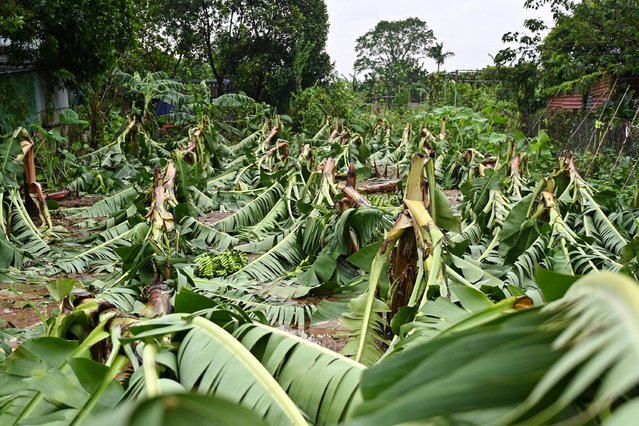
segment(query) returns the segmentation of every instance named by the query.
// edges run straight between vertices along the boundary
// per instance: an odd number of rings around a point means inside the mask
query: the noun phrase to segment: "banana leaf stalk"
[[[430,133],[426,126],[423,126],[420,131],[420,138],[419,143],[417,148],[417,152],[423,152],[424,147],[429,147],[433,145],[435,141],[435,137]]]
[[[147,318],[153,318],[167,315],[173,312],[173,308],[171,300],[173,292],[173,288],[167,284],[159,283],[155,283],[146,287],[143,295],[146,300],[145,306],[143,310],[142,315]]]
[[[174,230],[174,222],[173,215],[167,209],[167,203],[171,201],[172,193],[167,193],[167,184],[171,192],[174,185],[175,174],[176,172],[173,162],[170,162],[165,169],[164,176],[157,167],[154,172],[153,197],[149,211],[146,217],[149,219],[151,227],[151,239],[158,244],[162,242],[166,234]]]
[[[348,209],[354,207],[370,207],[371,205],[367,199],[356,190],[356,168],[354,163],[351,163],[348,170],[346,185],[341,189],[344,196],[342,200],[335,203],[339,211],[343,212]]]
[[[526,153],[515,154],[515,149],[513,145],[512,152],[509,164],[510,164],[509,185],[508,183],[507,193],[512,197],[513,201],[519,201],[522,197],[521,191],[524,187],[522,178],[521,173],[521,169],[526,159]]]
[[[257,160],[256,165],[258,169],[261,169],[263,165],[267,167],[267,169],[273,171],[281,166],[285,168],[289,154],[289,142],[284,140],[279,140],[274,146],[270,148]],[[277,156],[274,154],[278,154]]]
[[[490,191],[489,201],[483,211],[485,213],[489,215],[489,218],[485,229],[493,229],[493,237],[485,249],[484,253],[477,259],[478,263],[487,258],[498,245],[501,238],[501,234],[504,222],[512,206],[504,196],[499,189]]]
[[[333,196],[337,194],[337,190],[335,186],[335,167],[336,163],[333,158],[328,158],[323,163],[318,166],[321,171],[321,176],[320,190],[315,202],[318,205],[322,205],[324,202],[330,206],[334,206]]]
[[[382,193],[393,192],[399,189],[399,184],[401,181],[401,179],[395,179],[389,181],[378,184],[370,185],[361,188],[357,191],[362,194],[377,194]]]
[[[578,272],[580,273],[598,270],[593,261],[595,259],[605,263],[607,267],[613,270],[619,270],[623,266],[592,244],[578,241],[579,238],[575,232],[567,226],[559,211],[553,193],[544,190],[542,193],[544,207],[549,210],[550,216],[549,223],[553,228],[553,232],[549,244],[551,248],[557,239],[561,249],[567,259],[570,259],[567,247],[570,245],[583,258],[588,260],[585,264],[589,267],[584,270]],[[590,254],[586,254],[586,249]]]
[[[14,138],[21,137],[21,142],[22,154],[17,157],[18,161],[22,160],[24,165],[24,180],[25,203],[31,217],[38,217],[45,226],[50,230],[53,226],[46,202],[46,197],[43,192],[41,187],[37,180],[35,165],[35,143],[25,128],[19,128],[13,135]]]
[[[313,141],[317,141],[324,137],[328,131],[331,125],[331,123],[328,117],[326,116],[325,115],[322,126],[316,133],[313,137],[312,139]]]
[[[333,142],[339,137],[340,133],[341,124],[338,118],[333,119],[333,125],[332,123],[333,128],[330,135],[328,140],[329,142]]]

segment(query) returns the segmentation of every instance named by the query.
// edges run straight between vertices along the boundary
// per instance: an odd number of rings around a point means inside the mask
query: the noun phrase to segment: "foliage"
[[[364,373],[362,380],[363,403],[356,411],[354,424],[395,424],[412,421],[430,422],[443,417],[453,424],[553,424],[570,421],[585,425],[604,407],[631,390],[635,377],[623,378],[622,365],[637,356],[636,351],[627,349],[634,337],[622,330],[627,326],[636,327],[621,320],[626,314],[636,319],[637,283],[624,277],[607,274],[587,276],[573,285],[564,298],[543,307],[508,313],[499,318],[482,321],[481,317],[491,310],[490,306],[471,314],[462,314],[465,318],[427,341],[397,352]],[[424,313],[435,319],[439,316],[454,315],[453,305]],[[595,327],[588,319],[600,316],[601,320]],[[587,400],[589,405],[580,411],[580,404]],[[617,371],[622,375],[611,379]]]
[[[508,84],[530,98],[535,97],[533,88],[539,85],[541,94],[552,96],[561,91],[572,90],[576,85],[587,86],[604,73],[617,76],[636,73],[639,69],[639,64],[635,61],[638,29],[637,7],[634,1],[602,0],[579,2],[564,0],[546,0],[536,1],[530,0],[525,3],[525,8],[534,9],[550,5],[555,23],[551,29],[541,19],[529,18],[523,23],[528,33],[514,32],[507,32],[502,39],[505,43],[516,44],[504,48],[496,54],[495,61]],[[520,98],[519,104],[524,105],[524,98]],[[549,33],[543,37],[544,32],[550,29]]]
[[[0,143],[0,279],[4,282],[45,280],[58,306],[37,327],[24,331],[9,328],[0,331],[0,422],[80,424],[113,420],[136,424],[146,414],[174,420],[181,410],[195,422],[213,406],[220,423],[241,417],[250,423],[255,416],[270,424],[391,424],[410,422],[481,424],[538,424],[602,422],[631,408],[639,380],[631,367],[636,364],[638,240],[637,202],[610,191],[599,191],[583,173],[585,159],[564,152],[558,159],[546,131],[530,139],[513,130],[518,120],[508,103],[484,102],[480,95],[459,91],[465,102],[481,104],[483,113],[464,107],[372,112],[363,108],[347,116],[313,121],[312,105],[344,111],[315,88],[301,95],[295,117],[280,116],[244,95],[230,94],[211,100],[161,76],[117,73],[131,103],[103,147],[67,160],[75,188],[95,188],[99,180],[110,192],[92,206],[68,208],[54,205],[54,222],[40,221],[27,210],[31,197],[20,190],[25,163],[24,148],[57,134],[32,136],[22,128]],[[180,124],[161,134],[151,102],[165,95],[184,100],[184,107],[173,116]],[[341,353],[316,345],[304,337],[327,320],[338,323]],[[71,280],[69,274],[82,274],[82,282]],[[66,119],[84,125],[68,112]]]
[[[118,56],[134,42],[133,36],[135,24],[133,9],[133,3],[127,0],[103,0],[91,3],[77,0],[63,0],[40,2],[9,0],[0,5],[0,16],[20,16],[20,25],[4,27],[0,36],[10,40],[10,58],[17,63],[31,62],[48,71],[54,72],[57,77],[69,84],[80,85],[84,83],[91,83],[111,70]]]
[[[583,2],[574,6],[570,15],[565,14],[559,16],[554,27],[549,33],[539,47],[541,64],[544,70],[546,85],[555,85],[597,72],[605,71],[615,75],[639,72],[639,63],[635,60],[637,56],[636,46],[639,39],[639,14],[634,1],[623,1],[598,0],[590,2]]]
[[[277,105],[286,105],[291,92],[297,89],[309,87],[327,78],[331,67],[330,60],[325,51],[328,28],[328,18],[324,1],[311,1],[293,0],[282,2],[250,2],[235,0],[221,0],[209,3],[190,1],[178,3],[162,0],[149,0],[144,10],[150,19],[142,26],[144,52],[139,52],[142,57],[148,57],[154,69],[163,66],[158,57],[168,56],[173,58],[161,70],[176,73],[182,61],[190,70],[201,69],[199,75],[187,77],[207,78],[211,75],[216,81],[218,87],[222,89],[226,79],[231,79],[237,88],[258,100],[267,100]]]
[[[363,106],[359,100],[358,95],[350,88],[348,83],[342,79],[335,79],[326,87],[315,85],[293,95],[290,106],[289,113],[296,123],[302,129],[310,131],[321,128],[325,120],[333,117],[344,119],[350,122],[354,121],[355,117],[362,112]]]
[[[418,83],[427,74],[420,63],[421,58],[428,56],[435,38],[427,23],[417,18],[410,18],[399,21],[380,21],[374,28],[358,38],[356,47],[357,59],[354,65],[355,72],[367,72],[366,79],[374,96],[387,96],[396,91],[402,86]],[[378,79],[381,84],[379,88],[375,84]]]
[[[367,71],[378,72],[402,64],[409,63],[417,67],[419,56],[429,54],[429,49],[435,39],[432,30],[430,30],[425,22],[417,18],[410,18],[400,21],[380,21],[374,28],[358,38],[356,49],[358,57],[354,68],[359,71]]]
[[[34,98],[24,94],[32,93],[33,81],[34,76],[25,72],[20,74],[2,76],[2,85],[0,88],[0,97],[4,100],[0,105],[0,133],[7,133],[20,126],[27,126],[36,121],[35,113]]]
[[[441,43],[436,43],[428,49],[428,56],[433,59],[434,59],[437,65],[437,72],[441,71],[440,70],[440,66],[443,65],[446,60],[447,59],[455,56],[454,52],[448,51],[444,51],[443,42],[439,42]]]

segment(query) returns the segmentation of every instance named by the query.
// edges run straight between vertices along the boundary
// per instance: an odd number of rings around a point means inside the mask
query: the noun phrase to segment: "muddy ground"
[[[4,327],[26,328],[41,323],[41,315],[49,316],[57,304],[49,295],[48,291],[42,283],[0,283],[0,320],[5,322]],[[62,236],[71,239],[80,239],[90,235],[90,231],[85,227],[79,226],[84,219],[73,219],[63,213],[61,209],[89,207],[100,201],[101,196],[86,196],[78,197],[70,195],[57,202],[60,209],[52,210],[51,217],[55,232]],[[71,274],[69,278],[81,280],[93,279],[91,274]]]
[[[203,223],[207,225],[212,225],[229,216],[233,214],[233,211],[215,211],[199,217],[198,220]]]
[[[61,209],[73,208],[84,207],[89,207],[95,204],[101,200],[102,196],[95,196],[89,195],[78,197],[74,195],[70,195],[57,201],[58,204]]]
[[[13,284],[6,284],[0,283],[0,319],[17,328],[25,328],[40,323],[40,314],[47,316],[56,307],[56,303],[50,297],[47,289],[38,285],[17,283]],[[20,296],[15,293],[18,292]]]

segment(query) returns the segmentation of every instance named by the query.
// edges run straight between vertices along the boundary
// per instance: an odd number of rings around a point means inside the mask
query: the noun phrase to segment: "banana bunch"
[[[195,259],[195,262],[197,266],[197,275],[204,278],[225,277],[238,271],[247,265],[248,261],[245,253],[232,250],[227,250],[218,254],[214,253],[201,256]]]

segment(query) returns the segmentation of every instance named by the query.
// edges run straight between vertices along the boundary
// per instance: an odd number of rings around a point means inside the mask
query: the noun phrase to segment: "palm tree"
[[[441,43],[437,43],[429,49],[428,54],[430,58],[434,59],[437,65],[437,72],[439,72],[441,67],[448,58],[455,56],[454,52],[444,52],[443,43],[442,41]]]

